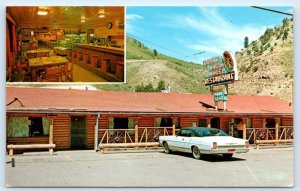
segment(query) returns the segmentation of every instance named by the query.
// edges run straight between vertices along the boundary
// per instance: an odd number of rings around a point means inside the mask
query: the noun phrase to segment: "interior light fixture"
[[[48,13],[48,11],[46,10],[38,10],[37,14],[43,16],[47,15]]]
[[[103,14],[99,14],[99,18],[104,18],[106,16]]]
[[[100,9],[98,13],[99,14],[104,14],[105,13],[104,9]]]

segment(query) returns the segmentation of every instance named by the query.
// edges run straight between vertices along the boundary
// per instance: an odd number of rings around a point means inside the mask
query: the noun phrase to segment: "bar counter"
[[[73,62],[87,69],[105,79],[110,82],[124,82],[124,49],[120,48],[102,46],[85,44],[78,44],[74,44],[75,50],[70,51],[69,57],[71,57]],[[118,68],[117,65],[123,66]]]

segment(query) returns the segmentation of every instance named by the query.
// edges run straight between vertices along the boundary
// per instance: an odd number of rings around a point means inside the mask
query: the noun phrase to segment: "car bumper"
[[[249,152],[250,149],[248,148],[222,148],[220,149],[203,150],[199,151],[204,154],[231,154],[244,153]]]

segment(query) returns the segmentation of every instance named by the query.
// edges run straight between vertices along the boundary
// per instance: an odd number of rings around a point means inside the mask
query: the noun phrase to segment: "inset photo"
[[[111,7],[59,6],[39,7],[20,6],[16,7],[6,7],[6,82],[30,83],[33,82],[90,82],[94,83],[103,82],[124,82],[124,7]]]

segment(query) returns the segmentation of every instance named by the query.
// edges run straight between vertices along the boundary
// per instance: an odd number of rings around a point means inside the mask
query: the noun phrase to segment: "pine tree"
[[[249,45],[249,40],[247,36],[246,36],[244,40],[244,48],[247,48]]]

